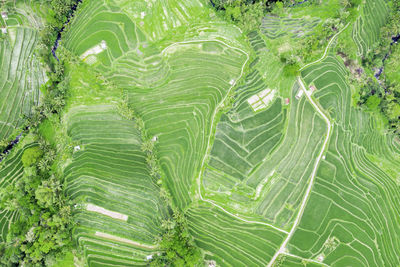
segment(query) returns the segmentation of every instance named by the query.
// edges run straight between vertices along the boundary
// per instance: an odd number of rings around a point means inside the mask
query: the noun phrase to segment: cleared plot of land
[[[0,133],[0,140],[8,138],[15,128],[19,127],[22,121],[20,117],[22,114],[29,115],[31,111],[32,106],[37,104],[39,99],[39,88],[46,80],[44,72],[39,65],[39,61],[33,53],[38,38],[36,30],[22,27],[9,28],[7,37],[0,41]],[[8,35],[15,35],[14,40]]]
[[[88,204],[75,210],[75,219],[79,224],[75,233],[75,237],[84,250],[89,263],[94,262],[101,265],[111,261],[124,266],[132,266],[145,263],[147,255],[152,253],[147,250],[154,250],[157,236],[160,232],[161,221],[166,215],[165,207],[159,196],[159,189],[150,176],[144,154],[141,150],[141,140],[137,131],[133,126],[133,121],[125,120],[117,114],[112,106],[72,107],[67,115],[68,134],[72,139],[80,144],[81,149],[73,154],[73,161],[65,170],[68,195],[79,202]],[[112,249],[114,253],[108,253]],[[108,252],[104,253],[105,247]]]
[[[150,245],[144,245],[140,243],[128,239],[113,235],[102,232],[100,232],[96,231],[95,236],[98,236],[107,239],[111,240],[128,244],[138,247],[149,248],[147,249],[152,249],[156,248],[156,246]]]
[[[91,204],[87,204],[86,207],[87,210],[90,211],[96,212],[110,217],[115,219],[119,219],[125,221],[129,220],[127,215],[112,211],[108,210],[96,205]]]
[[[286,235],[264,225],[248,223],[239,220],[207,204],[202,205],[189,209],[187,213],[190,232],[194,236],[196,244],[206,252],[206,259],[215,261],[222,266],[265,266],[273,255]]]
[[[247,101],[254,111],[262,110],[263,109],[267,108],[275,97],[276,93],[276,90],[274,89],[272,90],[268,88],[250,97]]]
[[[100,53],[106,49],[107,49],[107,45],[105,41],[103,40],[102,39],[101,43],[89,49],[83,53],[80,57],[80,59],[84,59],[91,55],[96,55]]]
[[[373,49],[375,43],[379,41],[380,29],[386,22],[389,11],[388,7],[386,5],[386,1],[382,0],[365,0],[365,4],[362,5],[361,14],[356,21],[353,27],[353,39],[356,44],[358,48],[358,53],[360,56],[364,56]]]
[[[332,266],[397,266],[400,260],[396,251],[400,251],[400,246],[395,237],[400,235],[398,201],[400,194],[399,186],[396,182],[396,176],[392,173],[398,173],[400,157],[393,148],[390,141],[394,137],[389,135],[384,136],[376,130],[374,119],[366,114],[350,107],[351,96],[349,87],[343,78],[344,67],[331,55],[319,64],[311,66],[304,70],[302,74],[307,83],[314,82],[318,90],[315,96],[324,110],[330,111],[331,117],[337,119],[325,159],[321,162],[317,175],[314,186],[301,221],[289,244],[290,253],[311,259],[323,258],[323,262]],[[389,172],[391,168],[398,171]],[[378,161],[379,157],[385,160]]]

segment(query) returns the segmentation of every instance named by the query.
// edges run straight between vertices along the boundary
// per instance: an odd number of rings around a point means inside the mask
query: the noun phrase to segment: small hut
[[[285,98],[285,105],[289,105],[290,101],[290,99],[289,98]]]
[[[310,85],[309,88],[311,91],[312,92],[316,91],[316,87],[314,85]]]
[[[7,28],[2,26],[1,29],[2,34],[7,34]]]
[[[297,93],[295,97],[298,101],[300,99],[304,92],[303,90],[299,89],[298,93]]]
[[[4,19],[8,19],[8,15],[7,12],[3,11],[2,13],[1,11],[1,17]]]

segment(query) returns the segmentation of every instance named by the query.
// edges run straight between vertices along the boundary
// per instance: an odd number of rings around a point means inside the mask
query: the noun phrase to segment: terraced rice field
[[[307,184],[307,178],[311,175],[314,159],[319,151],[326,131],[326,127],[322,119],[313,111],[313,107],[307,102],[304,96],[300,99],[294,98],[300,89],[296,84],[292,91],[290,111],[287,115],[287,109],[283,109],[282,99],[278,98],[270,108],[260,113],[254,113],[244,99],[225,115],[222,116],[217,128],[215,141],[209,157],[208,167],[204,173],[203,182],[205,190],[205,196],[230,209],[233,213],[238,212],[248,216],[256,214],[269,223],[284,230],[288,229],[292,222]],[[257,80],[252,80],[243,91],[250,96],[252,88],[256,88]],[[246,146],[246,140],[252,141]],[[225,119],[226,115],[231,120]],[[237,121],[234,125],[232,121]]]
[[[0,19],[0,26],[6,29],[6,33],[0,33],[0,137],[0,141],[9,139],[16,129],[21,126],[24,121],[22,115],[30,116],[32,107],[39,103],[40,92],[40,88],[47,80],[44,70],[40,63],[35,51],[38,41],[38,29],[32,27],[40,25],[39,16],[34,16],[32,10],[35,6],[29,1],[19,1],[15,3],[15,12]],[[0,188],[4,188],[11,184],[16,182],[23,174],[23,167],[21,161],[21,157],[24,150],[35,144],[31,144],[24,147],[16,146],[11,153],[0,165]],[[18,212],[13,212],[2,210],[0,213],[0,242],[5,241],[8,230],[13,221],[18,217]]]
[[[334,128],[326,154],[318,170],[315,182],[301,221],[288,245],[290,253],[306,258],[323,259],[324,263],[333,266],[355,265],[370,266],[396,266],[399,262],[399,256],[394,252],[400,249],[394,237],[400,235],[400,228],[398,224],[400,214],[396,207],[399,193],[396,175],[399,171],[399,155],[397,149],[391,145],[393,136],[389,135],[384,136],[377,132],[373,117],[351,107],[351,98],[349,86],[343,78],[345,74],[344,66],[334,56],[328,56],[325,60],[304,70],[302,75],[307,84],[313,82],[318,89],[315,97],[323,109],[329,111],[329,115],[334,122]],[[385,162],[395,171],[391,172],[382,168],[383,157]],[[377,161],[375,157],[382,157],[382,161]]]
[[[8,138],[15,128],[19,127],[22,122],[20,115],[30,115],[32,106],[38,104],[40,92],[39,88],[46,80],[44,71],[41,67],[39,61],[33,52],[37,43],[38,35],[36,30],[22,26],[11,26],[7,28],[8,32],[6,38],[0,41],[0,136],[0,140]]]
[[[368,53],[373,49],[375,44],[379,41],[380,29],[386,22],[389,11],[386,1],[382,0],[366,0],[364,6],[363,4],[361,14],[358,18],[353,27],[353,39],[356,44],[358,48],[358,54],[364,56]]]
[[[268,15],[262,19],[261,31],[267,38],[272,39],[276,39],[281,37],[288,36],[291,38],[300,38],[306,36],[313,28],[319,24],[321,20],[318,18],[305,19],[301,18],[287,18],[269,15]]]
[[[79,62],[67,65],[70,90],[60,128],[67,143],[75,148],[72,156],[60,165],[66,181],[66,194],[77,203],[72,214],[78,224],[72,236],[82,250],[88,266],[148,266],[148,257],[159,252],[158,238],[162,233],[161,223],[171,217],[171,211],[160,195],[161,188],[165,188],[171,195],[173,203],[187,218],[189,232],[210,266],[398,266],[400,249],[399,202],[400,144],[394,136],[379,130],[377,118],[352,106],[347,69],[335,54],[335,38],[340,38],[340,32],[333,37],[320,60],[303,68],[299,77],[284,77],[278,52],[284,52],[310,33],[322,20],[318,18],[265,17],[260,28],[245,35],[236,27],[221,20],[203,0],[170,1],[84,0],[62,38],[61,46],[71,52]],[[0,139],[7,136],[19,123],[18,114],[30,112],[30,107],[38,101],[40,85],[46,80],[33,53],[38,37],[35,30],[22,26],[27,21],[41,22],[20,12],[8,19],[10,36],[1,43],[0,96]],[[371,50],[378,38],[377,32],[384,20],[387,9],[384,0],[367,0],[353,28],[353,37],[361,56]],[[0,188],[16,180],[24,173],[20,160],[23,149],[11,154],[0,169]],[[154,139],[161,179],[153,177],[142,148],[144,138]],[[143,121],[145,136],[134,127],[141,120],[127,118],[119,108],[121,103],[127,103]],[[0,215],[0,239],[4,240],[8,228],[17,214],[3,211]]]
[[[145,34],[124,14],[111,13],[109,6],[90,3],[78,16],[76,25],[72,24],[72,29],[66,38],[66,46],[79,55],[83,53],[103,40],[107,43],[107,49],[97,55],[96,69],[102,72],[105,77],[125,90],[129,94],[129,98],[138,113],[144,120],[149,135],[158,137],[157,149],[162,169],[165,174],[167,187],[175,197],[175,204],[184,208],[190,201],[191,182],[199,171],[201,156],[205,151],[207,139],[210,133],[210,127],[212,112],[224,98],[241,74],[242,68],[247,59],[246,53],[219,40],[212,40],[179,42],[160,49],[153,45],[149,44]],[[107,25],[95,34],[88,34],[101,24]],[[122,23],[126,32],[134,32],[136,35],[126,35],[118,25]],[[91,13],[91,20],[82,20]]]
[[[192,208],[188,212],[188,222],[192,233],[198,246],[204,250],[206,255],[206,260],[217,262],[220,266],[265,266],[269,261],[284,238],[284,234],[264,225],[244,222],[233,217],[223,212],[219,209],[213,208],[209,205],[202,205]]]
[[[166,36],[172,39],[175,37],[171,36],[171,31],[176,31],[175,33],[193,26],[193,24],[203,22],[204,19],[209,20],[208,11],[206,7],[207,3],[201,0],[182,1],[178,0],[162,1],[137,1],[133,2],[129,0],[116,0],[115,3],[131,17],[135,22],[146,34],[149,40],[156,42]]]
[[[266,44],[262,37],[260,35],[258,31],[253,31],[248,34],[250,44],[253,49],[256,53],[258,56],[262,51],[266,51],[268,50],[266,46]]]
[[[132,121],[126,120],[116,113],[115,108],[111,106],[72,107],[68,114],[68,135],[79,144],[79,149],[74,153],[72,162],[65,170],[67,185],[67,192],[72,199],[79,200],[80,204],[76,207],[75,218],[79,225],[75,233],[75,237],[84,250],[85,255],[90,266],[105,266],[111,263],[126,266],[133,266],[145,264],[146,257],[156,250],[156,237],[160,232],[161,220],[167,216],[167,212],[163,203],[160,199],[159,189],[150,175],[144,154],[141,150],[141,140],[139,134],[135,129]],[[108,252],[112,246],[113,254]]]

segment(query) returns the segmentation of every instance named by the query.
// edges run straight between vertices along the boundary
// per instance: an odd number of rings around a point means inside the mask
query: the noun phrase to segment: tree
[[[285,52],[280,55],[280,61],[284,64],[283,73],[284,75],[288,77],[293,76],[297,76],[299,72],[300,66],[298,62],[298,60],[293,54],[289,52]]]
[[[173,220],[170,219],[163,222],[162,225],[164,232],[159,243],[160,249],[164,251],[159,255],[155,255],[151,261],[149,266],[195,266],[202,262],[202,256],[200,250],[195,246],[190,238],[189,232],[187,229],[187,224],[184,215],[175,209],[173,212]]]
[[[257,0],[210,0],[211,3],[218,12],[227,20],[234,23],[239,27],[246,33],[247,33],[255,29],[259,28],[262,18],[267,10],[271,10],[272,6],[271,4],[277,1]]]
[[[374,111],[378,111],[378,107],[381,102],[381,98],[380,98],[376,95],[371,95],[373,96],[369,96],[366,102],[366,106],[367,106],[369,110]]]
[[[35,147],[26,149],[23,154],[21,160],[24,166],[25,167],[29,167],[38,162],[38,160],[42,157],[43,153],[43,151],[37,146]]]
[[[141,150],[146,153],[152,153],[154,148],[154,142],[150,139],[146,139],[148,140],[144,140],[141,147]]]
[[[12,210],[18,210],[20,216],[18,216],[9,229],[7,236],[7,241],[0,248],[1,257],[0,261],[3,266],[45,266],[46,263],[54,262],[54,260],[72,247],[71,232],[74,225],[72,221],[71,208],[72,203],[68,201],[64,193],[61,181],[48,167],[43,168],[37,168],[35,163],[43,161],[43,165],[52,166],[55,152],[43,142],[39,141],[41,145],[33,148],[26,149],[21,160],[24,158],[24,174],[19,180],[0,190],[0,209]]]
[[[400,104],[399,104],[394,101],[393,101],[389,103],[387,109],[387,114],[390,120],[395,121],[399,120],[400,118]]]

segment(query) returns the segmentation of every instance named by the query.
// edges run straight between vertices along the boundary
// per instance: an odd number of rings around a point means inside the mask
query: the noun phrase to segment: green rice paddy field
[[[304,13],[305,7],[293,7],[291,16],[265,16],[260,27],[246,36],[239,28],[222,20],[205,0],[134,1],[122,0],[84,0],[62,37],[60,46],[77,58],[66,67],[71,87],[61,122],[63,136],[77,147],[70,158],[59,169],[64,175],[67,196],[78,203],[73,212],[77,224],[73,238],[82,250],[87,266],[135,266],[148,265],[148,257],[160,252],[158,238],[162,232],[161,223],[171,215],[160,194],[162,187],[170,193],[173,205],[185,215],[194,244],[200,248],[207,266],[400,266],[400,139],[384,129],[379,117],[353,106],[348,70],[336,53],[336,39],[342,38],[340,32],[334,36],[319,61],[303,67],[297,78],[283,75],[283,64],[275,52],[295,45],[298,40],[313,34],[313,28],[325,21],[329,11]],[[0,138],[6,138],[22,123],[18,114],[29,114],[30,108],[38,103],[40,86],[47,80],[34,52],[38,34],[22,13],[7,20],[9,34],[0,41]],[[365,0],[359,9],[357,19],[348,26],[359,57],[369,52],[379,39],[379,29],[384,24],[389,8],[385,0]],[[161,178],[154,179],[142,148],[145,136],[135,128],[136,119],[127,118],[119,109],[120,104],[127,102],[143,121],[146,135],[154,140]],[[2,162],[0,169],[0,187],[13,182],[22,175],[23,169],[20,159],[24,149],[35,144],[29,143],[20,146]],[[0,211],[0,239],[4,239],[7,231],[17,213]]]

